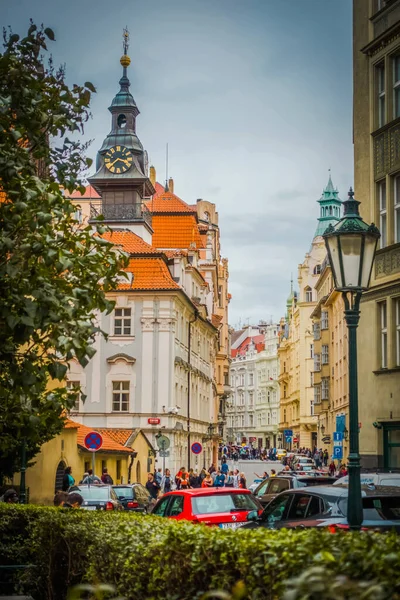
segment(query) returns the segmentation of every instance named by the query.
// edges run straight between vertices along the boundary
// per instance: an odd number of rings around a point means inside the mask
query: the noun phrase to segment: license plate
[[[223,523],[219,524],[219,526],[220,528],[235,529],[245,525],[245,522],[237,522],[233,523]]]
[[[86,510],[96,510],[97,507],[95,506],[85,506],[81,507],[84,508]]]

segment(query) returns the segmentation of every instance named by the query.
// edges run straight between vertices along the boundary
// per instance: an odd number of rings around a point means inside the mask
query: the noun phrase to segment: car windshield
[[[132,499],[134,496],[132,487],[128,487],[119,488],[113,488],[117,495],[119,499],[124,498],[128,499]]]
[[[76,490],[85,500],[108,500],[110,495],[109,487],[99,487],[94,485],[87,488],[80,488]]]
[[[375,497],[365,497],[362,499],[363,505],[363,516],[364,520],[400,520],[400,496],[391,496]],[[343,498],[339,503],[340,509],[345,516],[347,516],[347,498]]]
[[[218,494],[213,495],[208,495],[192,497],[192,507],[193,513],[197,515],[200,514],[225,513],[237,510],[257,510],[259,507],[250,494]]]

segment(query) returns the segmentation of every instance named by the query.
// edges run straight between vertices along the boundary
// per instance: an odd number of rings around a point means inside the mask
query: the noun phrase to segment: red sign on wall
[[[160,418],[148,418],[148,424],[152,425],[156,425],[160,424]]]

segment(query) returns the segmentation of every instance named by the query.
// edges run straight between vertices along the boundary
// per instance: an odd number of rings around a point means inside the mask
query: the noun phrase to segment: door
[[[384,467],[389,469],[396,468],[400,468],[400,423],[394,424],[383,424],[384,430],[383,429],[384,443]]]
[[[55,478],[55,492],[56,492],[63,489],[62,488],[64,473],[66,466],[65,462],[64,461],[60,461],[57,467]]]
[[[261,521],[267,524],[267,526],[273,527],[275,523],[286,519],[290,506],[292,498],[292,495],[288,493],[280,495],[273,499],[265,509],[262,515]]]
[[[141,468],[140,461],[137,461],[136,468],[136,481],[137,483],[141,483]]]

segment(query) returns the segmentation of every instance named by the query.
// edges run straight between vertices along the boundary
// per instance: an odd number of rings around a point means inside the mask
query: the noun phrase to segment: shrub
[[[291,578],[290,586],[308,568],[322,567],[326,575],[325,581],[320,577],[317,582],[319,598],[330,597],[333,581],[340,576],[342,581],[358,580],[366,583],[363,590],[378,584],[384,598],[400,599],[400,538],[395,534],[379,534],[370,532],[332,534],[322,530],[241,530],[231,531],[127,513],[113,514],[41,507],[2,505],[0,509],[0,564],[35,564],[34,568],[26,570],[21,577],[24,587],[35,599],[64,600],[69,587],[82,583],[106,583],[114,587],[119,595],[129,600],[162,598],[167,600],[200,599],[206,592],[217,589],[229,592],[241,581],[245,586],[245,597],[252,600],[280,598],[287,588],[286,581]],[[293,598],[315,597],[291,594]],[[326,585],[327,596],[321,588]],[[300,587],[304,589],[304,577]]]

